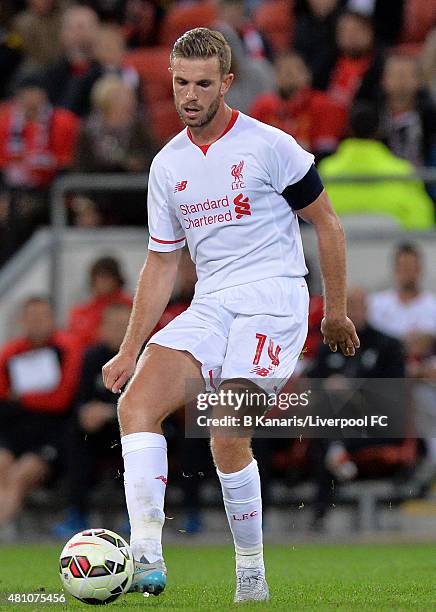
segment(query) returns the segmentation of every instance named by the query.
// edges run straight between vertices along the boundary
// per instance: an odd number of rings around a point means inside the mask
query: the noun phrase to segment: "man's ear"
[[[234,79],[234,74],[232,73],[228,73],[224,78],[221,84],[221,88],[220,88],[222,96],[223,95],[225,95],[229,89]]]

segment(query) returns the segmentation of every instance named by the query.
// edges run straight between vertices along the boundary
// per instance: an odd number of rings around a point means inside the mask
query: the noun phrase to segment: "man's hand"
[[[135,371],[136,363],[136,356],[122,352],[120,352],[102,367],[103,380],[105,387],[115,393],[120,393],[121,389],[131,377]]]
[[[321,332],[323,335],[323,340],[324,344],[328,344],[332,352],[336,352],[339,345],[339,347],[345,356],[355,356],[355,350],[360,347],[360,342],[355,329],[353,322],[347,317],[340,320],[336,319],[330,319],[326,317],[322,319],[321,328]]]
[[[93,401],[81,406],[79,414],[79,421],[82,429],[88,433],[93,433],[100,430],[106,423],[114,419],[116,413],[113,405],[98,401]]]

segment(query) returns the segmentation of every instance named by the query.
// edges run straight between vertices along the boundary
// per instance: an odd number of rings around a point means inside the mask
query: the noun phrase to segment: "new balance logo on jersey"
[[[186,189],[188,182],[187,180],[183,180],[176,183],[174,190],[174,193],[178,192],[183,191]]]
[[[249,198],[244,196],[243,194],[238,194],[234,199],[236,219],[241,219],[245,215],[250,216],[251,214]]]
[[[242,160],[237,164],[232,165],[231,169],[231,173],[233,177],[234,181],[232,183],[232,190],[242,189],[246,187],[243,181],[243,175],[244,161]]]

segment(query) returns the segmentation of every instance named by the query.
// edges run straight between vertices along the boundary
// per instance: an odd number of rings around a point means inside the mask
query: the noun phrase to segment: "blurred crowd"
[[[1,0],[0,13],[0,262],[5,261],[39,224],[48,222],[48,192],[55,177],[66,172],[146,172],[155,151],[182,128],[172,102],[171,78],[168,71],[169,51],[176,38],[193,26],[207,26],[223,31],[233,51],[232,71],[237,75],[227,98],[231,106],[282,129],[315,154],[328,185],[337,175],[383,175],[407,177],[417,168],[436,166],[436,0],[215,0],[188,2],[162,2],[158,0]],[[331,196],[339,214],[383,214],[406,229],[424,229],[434,226],[435,184],[414,181],[331,185]],[[96,197],[86,193],[68,201],[73,223],[91,228],[107,224],[146,224],[144,196],[125,193],[122,211],[111,194]]]
[[[63,520],[53,526],[54,536],[65,537],[89,525],[93,491],[107,478],[121,494],[121,458],[116,411],[117,397],[103,387],[101,368],[118,350],[126,330],[132,305],[132,296],[125,290],[123,270],[113,256],[102,256],[93,263],[88,273],[89,294],[86,300],[71,307],[64,329],[57,329],[50,300],[42,295],[29,296],[17,310],[21,334],[0,348],[0,537],[14,525],[29,495],[41,486],[63,487]],[[323,298],[315,295],[311,296],[308,339],[297,374],[290,382],[291,387],[304,378],[317,378],[329,393],[354,389],[358,380],[411,382],[407,427],[393,437],[328,439],[254,439],[254,450],[263,472],[264,502],[267,507],[271,502],[271,483],[278,481],[292,485],[310,480],[315,484],[311,528],[323,530],[326,517],[337,501],[341,483],[352,480],[389,478],[398,484],[398,498],[426,495],[436,478],[436,295],[423,286],[424,267],[428,264],[416,244],[402,243],[392,254],[392,285],[381,292],[371,293],[361,287],[350,287],[347,306],[361,339],[361,348],[353,360],[332,352],[321,342],[320,325],[323,309]],[[214,476],[207,440],[185,437],[184,412],[179,411],[165,422],[173,483],[181,488],[186,533],[196,533],[202,529],[202,487]],[[195,271],[188,254],[184,251],[174,294],[157,327],[161,328],[188,307],[194,291]],[[365,413],[376,408],[383,414],[386,407],[386,391],[376,394],[370,383],[369,396],[362,390],[347,401]]]

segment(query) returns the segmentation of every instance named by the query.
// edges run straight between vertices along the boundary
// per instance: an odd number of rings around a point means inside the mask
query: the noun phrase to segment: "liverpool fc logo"
[[[243,174],[244,162],[242,159],[238,164],[234,164],[231,169],[231,173],[235,181],[232,183],[232,190],[235,190],[245,188],[245,185],[243,181]]]

